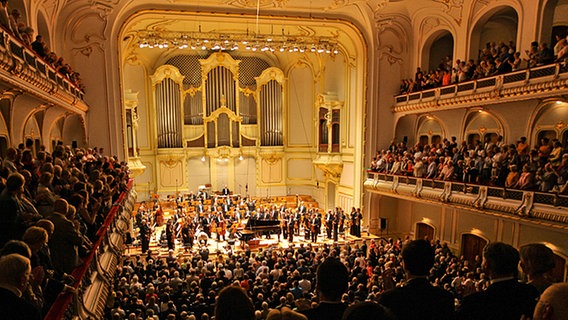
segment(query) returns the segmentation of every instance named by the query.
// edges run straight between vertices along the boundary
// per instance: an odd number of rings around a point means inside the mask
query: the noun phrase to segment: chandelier
[[[171,48],[186,49],[209,51],[229,51],[244,50],[266,52],[298,52],[302,53],[307,52],[335,55],[339,52],[336,38],[328,36],[317,36],[313,35],[305,36],[296,36],[286,35],[282,28],[282,34],[249,34],[248,30],[244,33],[201,32],[201,27],[199,31],[195,32],[155,31],[138,31],[138,46],[141,48],[152,48],[167,49]]]

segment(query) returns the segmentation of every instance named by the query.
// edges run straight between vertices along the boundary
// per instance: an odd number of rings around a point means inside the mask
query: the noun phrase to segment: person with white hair
[[[41,319],[40,312],[29,302],[22,298],[22,292],[27,287],[31,273],[31,267],[29,259],[18,254],[9,254],[4,256],[0,257],[0,307],[2,311],[2,319],[10,320],[23,319],[30,320],[37,319]]]

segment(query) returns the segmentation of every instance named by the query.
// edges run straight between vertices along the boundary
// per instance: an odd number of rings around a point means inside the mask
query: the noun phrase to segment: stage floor
[[[320,233],[316,243],[305,239],[304,233],[300,231],[300,235],[295,235],[293,242],[273,234],[268,238],[264,236],[250,240],[244,245],[240,240],[236,240],[230,243],[227,241],[216,241],[216,233],[212,233],[212,238],[207,239],[207,247],[210,252],[226,254],[230,252],[239,252],[243,250],[248,246],[252,251],[257,251],[261,248],[264,249],[276,247],[281,248],[298,247],[302,244],[305,246],[312,243],[312,246],[321,246],[324,244],[334,244],[333,239],[327,239],[327,233]],[[168,255],[169,251],[167,245],[160,244],[159,237],[164,226],[156,228],[150,240],[150,250],[152,250],[152,254],[164,257]],[[344,244],[347,242],[352,244],[359,243],[368,242],[372,239],[378,239],[378,236],[363,232],[361,237],[355,237],[348,234],[340,234],[337,243]],[[181,255],[199,250],[203,245],[196,239],[192,248],[184,247],[183,243],[176,239],[175,246],[175,255]],[[127,256],[141,255],[141,249],[140,244],[128,246],[125,254]]]
[[[322,228],[322,232],[318,235],[317,242],[306,240],[303,232],[294,236],[293,243],[273,233],[268,239],[264,236],[250,240],[245,245],[239,240],[235,240],[230,243],[226,241],[217,241],[216,233],[212,232],[212,237],[207,239],[206,245],[210,253],[217,253],[226,254],[230,252],[239,252],[243,250],[248,246],[252,251],[258,251],[260,248],[265,249],[273,247],[283,248],[298,247],[302,244],[306,246],[311,243],[314,246],[321,246],[324,244],[334,244],[333,239],[328,239],[324,228]],[[164,257],[168,255],[169,249],[165,243],[160,243],[159,239],[161,234],[165,227],[165,225],[155,228],[150,241],[150,249],[153,255]],[[361,237],[356,237],[346,233],[340,233],[337,243],[344,244],[347,242],[352,244],[359,243],[368,242],[372,239],[379,239],[379,236],[363,231]],[[200,244],[197,238],[194,240],[194,244],[192,248],[184,247],[182,242],[176,239],[175,244],[175,250],[174,254],[179,255],[189,254],[191,252],[195,252],[200,249],[205,244]],[[134,244],[127,247],[125,253],[126,256],[130,256],[141,255],[141,247],[138,240]],[[164,221],[167,221],[171,215],[171,210],[164,210]]]

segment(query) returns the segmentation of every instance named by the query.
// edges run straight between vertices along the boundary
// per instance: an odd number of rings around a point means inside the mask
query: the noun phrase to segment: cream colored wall
[[[386,218],[388,222],[389,233],[414,236],[416,229],[416,224],[422,222],[435,227],[435,238],[448,243],[450,247],[459,252],[461,245],[461,234],[472,233],[482,237],[491,242],[502,241],[518,247],[524,244],[537,242],[550,244],[555,248],[555,252],[566,256],[568,252],[568,237],[566,237],[567,228],[543,224],[528,220],[522,220],[517,217],[502,215],[489,215],[484,213],[444,206],[443,204],[431,204],[413,200],[399,199],[387,196],[373,195],[370,210],[371,214],[370,219],[375,222],[379,218]]]

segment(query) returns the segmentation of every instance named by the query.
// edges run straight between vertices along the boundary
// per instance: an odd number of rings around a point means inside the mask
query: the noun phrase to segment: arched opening
[[[429,241],[434,240],[435,232],[435,228],[430,225],[422,222],[418,222],[416,225],[416,229],[415,238],[418,239],[424,239]]]
[[[407,115],[402,117],[397,121],[395,129],[394,138],[399,141],[405,138],[407,139],[407,145],[413,145],[420,140],[421,135],[416,133],[416,127],[417,115]],[[427,136],[426,139],[430,139]]]
[[[442,142],[443,138],[445,135],[445,131],[442,126],[439,120],[434,117],[430,116],[426,116],[419,119],[417,132],[418,140],[423,145],[429,144],[432,145],[436,145]]]
[[[84,128],[82,122],[81,116],[77,115],[73,115],[66,117],[61,125],[61,129],[62,135],[61,139],[66,145],[70,145],[74,142],[79,147],[84,147],[86,141]]]
[[[568,0],[550,0],[545,4],[541,18],[541,34],[540,41],[550,43],[552,48],[557,43],[557,36],[564,37],[568,34]]]
[[[38,35],[42,35],[45,43],[46,43],[49,48],[49,51],[56,51],[51,40],[50,34],[47,22],[45,17],[43,13],[38,11],[37,26],[38,29],[36,34]]]
[[[466,117],[464,135],[468,143],[475,146],[477,140],[483,143],[490,142],[494,143],[497,142],[499,136],[505,136],[504,131],[504,127],[497,117],[490,113],[482,110],[470,112]]]
[[[488,244],[488,241],[479,236],[472,234],[467,233],[462,235],[461,252],[465,259],[471,262],[475,261],[476,256],[482,256],[484,247]]]
[[[507,45],[511,42],[516,46],[517,40],[519,19],[516,10],[511,7],[506,6],[495,8],[487,13],[477,21],[471,33],[469,59],[477,59],[484,48],[486,48],[494,43],[498,44],[502,42]]]
[[[454,39],[452,35],[449,31],[445,30],[441,30],[440,32],[433,34],[424,46],[423,51],[423,66],[427,67],[427,70],[422,71],[434,70],[446,68],[446,61],[449,60],[450,64],[453,58],[454,44]]]

